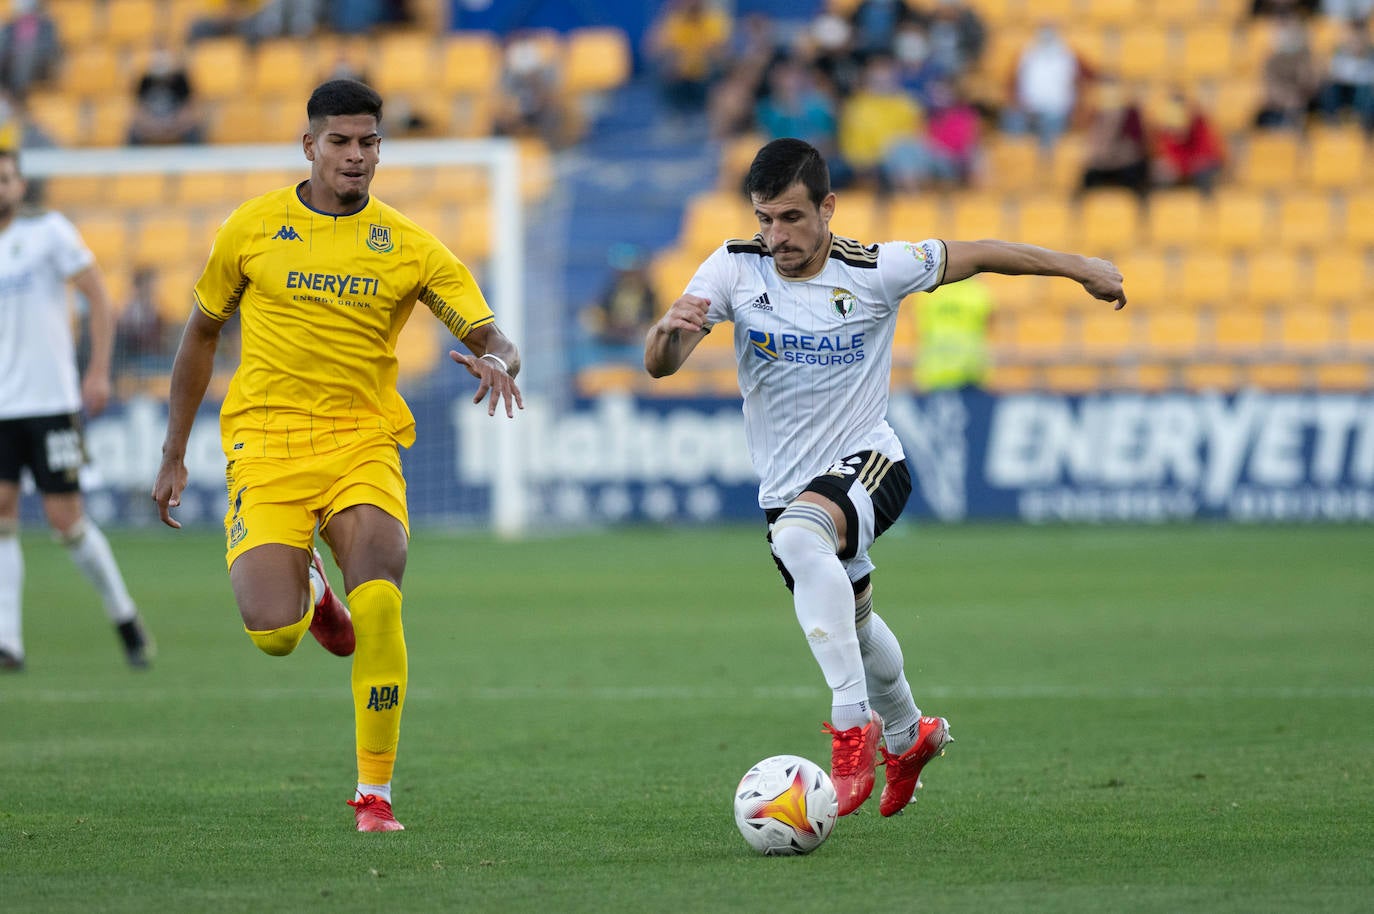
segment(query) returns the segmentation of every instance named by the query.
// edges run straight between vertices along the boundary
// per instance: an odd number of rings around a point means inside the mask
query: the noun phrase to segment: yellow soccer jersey
[[[414,418],[396,388],[398,366],[394,345],[417,300],[425,304],[459,339],[495,318],[469,271],[437,238],[373,196],[359,213],[346,217],[321,214],[301,203],[294,185],[257,197],[240,206],[219,229],[205,269],[194,290],[198,308],[220,322],[240,312],[243,354],[221,410],[221,433],[226,456],[288,458],[328,452],[365,436],[386,435],[407,448],[414,440]]]

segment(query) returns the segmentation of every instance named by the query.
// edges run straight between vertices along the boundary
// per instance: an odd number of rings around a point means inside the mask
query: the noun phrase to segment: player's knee
[[[815,504],[804,502],[797,502],[787,508],[774,523],[772,529],[772,539],[774,552],[794,577],[803,572],[811,562],[835,556],[838,551],[838,537],[834,522],[827,511]]]
[[[18,518],[0,517],[0,538],[17,537],[19,530],[19,523]]]
[[[256,646],[265,653],[272,656],[285,656],[291,654],[299,644],[308,630],[313,617],[313,609],[307,611],[304,617],[292,625],[266,630],[253,630],[245,627],[245,631]]]
[[[62,527],[54,526],[54,534],[58,542],[62,545],[69,548],[79,545],[84,538],[89,527],[89,522],[84,515],[80,515],[72,522]]]

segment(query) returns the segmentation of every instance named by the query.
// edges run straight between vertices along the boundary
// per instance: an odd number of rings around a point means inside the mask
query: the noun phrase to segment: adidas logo
[[[292,226],[286,225],[282,225],[274,236],[272,236],[273,240],[285,240],[304,241]]]
[[[824,643],[829,641],[829,633],[817,626],[805,635],[809,643]]]
[[[751,301],[749,308],[766,311],[772,312],[773,308],[771,304],[767,293],[765,292]]]

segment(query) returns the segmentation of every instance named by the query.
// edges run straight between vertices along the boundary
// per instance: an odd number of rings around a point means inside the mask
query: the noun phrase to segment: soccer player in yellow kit
[[[251,199],[230,215],[216,236],[175,361],[163,457],[152,492],[164,524],[181,526],[171,515],[187,482],[184,454],[194,417],[204,397],[223,323],[236,311],[241,315],[242,357],[220,412],[229,501],[225,522],[230,580],[246,631],[258,648],[271,655],[291,654],[308,629],[331,653],[351,655],[359,777],[353,805],[358,831],[399,831],[391,806],[391,784],[408,677],[399,590],[407,558],[408,518],[399,450],[415,440],[414,418],[397,390],[396,338],[417,302],[430,309],[472,353],[449,353],[479,381],[474,403],[488,399],[489,416],[502,404],[508,418],[524,403],[513,378],[521,366],[517,348],[497,327],[492,313],[467,268],[431,234],[368,193],[380,152],[381,97],[355,80],[332,80],[317,87],[308,103],[309,128],[302,145],[312,170],[307,181]],[[350,613],[330,590],[313,543],[317,526],[343,573]]]

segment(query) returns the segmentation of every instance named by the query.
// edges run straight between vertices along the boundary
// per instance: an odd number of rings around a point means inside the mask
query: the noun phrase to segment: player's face
[[[25,183],[19,173],[16,161],[9,157],[0,157],[0,220],[7,220],[13,217],[24,196],[25,190]]]
[[[319,132],[305,135],[304,146],[307,159],[312,162],[311,180],[311,204],[319,210],[349,212],[366,199],[379,159],[381,137],[376,118],[370,115],[337,115],[326,118]]]
[[[804,185],[798,181],[774,199],[764,201],[755,196],[752,201],[764,243],[774,258],[778,273],[788,277],[807,277],[819,272],[826,258],[830,241],[829,222],[835,206],[835,197],[833,193],[824,198],[819,207],[812,202]]]

